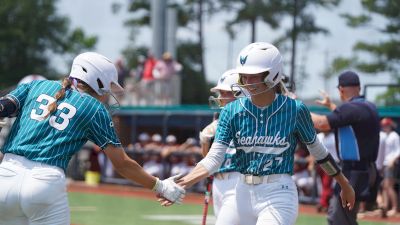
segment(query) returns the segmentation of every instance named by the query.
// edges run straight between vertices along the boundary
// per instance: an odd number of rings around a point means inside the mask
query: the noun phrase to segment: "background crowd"
[[[155,58],[152,53],[148,51],[147,56],[138,56],[138,64],[136,68],[128,68],[123,59],[120,59],[115,62],[118,72],[118,81],[120,85],[124,87],[126,91],[122,96],[118,96],[118,99],[121,105],[167,105],[178,104],[180,97],[180,80],[179,73],[182,69],[182,65],[173,59],[172,55],[168,52],[165,52],[160,59]]]

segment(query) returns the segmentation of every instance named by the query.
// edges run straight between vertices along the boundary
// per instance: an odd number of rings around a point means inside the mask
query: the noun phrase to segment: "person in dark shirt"
[[[336,187],[335,194],[331,200],[328,211],[328,225],[357,225],[357,215],[360,201],[375,201],[376,197],[376,191],[379,181],[376,168],[374,162],[376,161],[379,145],[379,118],[376,106],[360,95],[360,82],[359,77],[355,72],[349,71],[345,71],[338,77],[338,90],[343,104],[337,106],[331,102],[329,96],[324,92],[322,92],[324,99],[316,102],[329,108],[332,112],[327,115],[320,115],[311,113],[312,118],[315,128],[321,131],[335,130],[336,137],[343,174],[348,178],[354,189],[356,194],[356,202],[355,207],[351,210],[341,207],[340,198],[338,198],[338,191],[339,187]]]

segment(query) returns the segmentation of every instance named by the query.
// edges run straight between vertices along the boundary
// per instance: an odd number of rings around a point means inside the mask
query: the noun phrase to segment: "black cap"
[[[340,86],[344,87],[351,86],[360,86],[360,82],[359,77],[355,72],[349,71],[345,71],[339,75],[338,82],[338,87]]]

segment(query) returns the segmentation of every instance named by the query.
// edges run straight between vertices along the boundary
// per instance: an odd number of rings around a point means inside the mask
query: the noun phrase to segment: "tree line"
[[[204,19],[212,21],[214,15],[224,12],[233,16],[225,22],[225,32],[231,39],[235,39],[243,25],[250,26],[250,42],[256,41],[257,24],[265,24],[274,30],[284,30],[283,34],[272,42],[281,48],[290,50],[290,88],[295,89],[294,83],[299,83],[297,77],[306,77],[308,72],[301,68],[297,68],[297,54],[296,50],[299,44],[309,43],[316,34],[329,35],[329,28],[318,26],[314,13],[316,9],[325,8],[334,11],[339,5],[342,0],[177,0],[167,6],[177,9],[178,15],[178,29],[190,30],[193,34],[193,39],[177,39],[177,60],[183,64],[182,97],[182,104],[201,104],[206,103],[210,84],[206,80],[206,67],[204,57]],[[50,78],[59,76],[57,69],[52,67],[50,63],[52,58],[56,55],[68,56],[72,60],[73,56],[80,52],[95,48],[97,37],[88,35],[80,28],[71,28],[69,19],[58,14],[56,8],[57,0],[3,0],[0,6],[0,72],[2,79],[0,88],[4,88],[14,84],[25,75],[35,73],[44,75]],[[388,73],[392,76],[395,83],[399,83],[400,35],[400,3],[396,0],[360,0],[363,9],[361,15],[353,15],[349,13],[341,15],[349,27],[356,29],[375,28],[382,37],[376,42],[369,41],[367,37],[353,45],[353,56],[345,58],[340,56],[334,59],[323,75],[329,77],[344,69],[354,69],[373,76],[384,73]],[[135,39],[140,35],[141,29],[150,26],[150,0],[130,0],[126,9],[115,3],[111,7],[116,12],[127,9],[131,17],[124,25],[131,31],[130,43],[123,52],[124,56],[128,59],[129,66],[134,68],[137,64],[137,55],[145,55],[149,47],[135,45]],[[398,90],[394,87],[389,89],[386,93],[377,99],[383,103],[394,104],[399,102]],[[384,27],[373,25],[377,16],[385,23]],[[291,25],[283,28],[281,22],[285,19],[291,21]]]

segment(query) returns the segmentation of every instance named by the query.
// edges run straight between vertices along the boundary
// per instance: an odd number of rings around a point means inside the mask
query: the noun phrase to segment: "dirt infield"
[[[125,185],[101,184],[97,186],[89,186],[82,182],[70,182],[68,186],[68,192],[90,193],[94,193],[106,195],[118,196],[131,197],[145,199],[150,199],[157,200],[154,192],[142,188]],[[381,222],[400,223],[400,215],[396,215],[395,217],[385,218],[381,218],[372,214],[364,214],[360,220]],[[193,204],[203,204],[204,200],[204,195],[195,193],[188,193],[184,200],[184,203]],[[299,213],[304,214],[314,215],[318,214],[314,206],[306,205],[300,205],[299,209]]]

